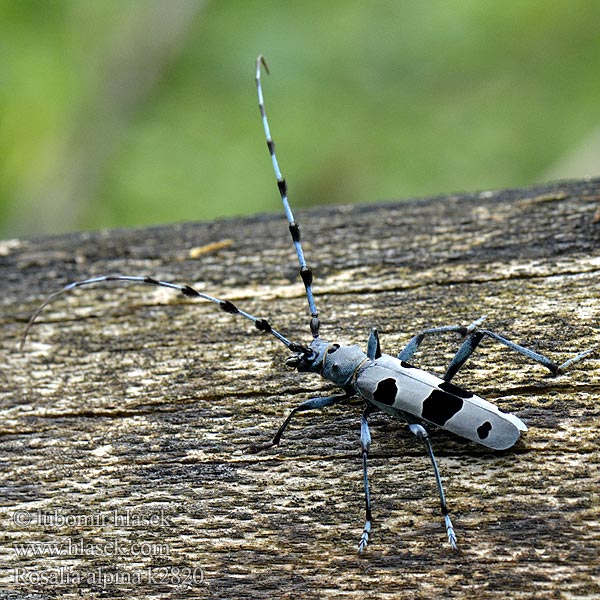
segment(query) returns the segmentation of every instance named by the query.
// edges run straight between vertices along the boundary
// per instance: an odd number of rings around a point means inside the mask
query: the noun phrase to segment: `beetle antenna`
[[[312,289],[313,274],[311,268],[307,265],[301,243],[300,229],[298,224],[295,220],[288,199],[287,183],[280,170],[275,151],[275,144],[271,136],[264,103],[261,80],[261,68],[263,67],[268,75],[269,69],[263,56],[259,55],[256,60],[256,75],[255,79],[257,88],[259,107],[268,148],[272,161],[273,168],[277,179],[277,185],[281,198],[300,267],[300,273],[303,282],[311,316],[310,328],[313,338],[318,338],[320,323]]]
[[[232,314],[238,314],[254,323],[257,329],[271,334],[286,346],[292,352],[311,353],[309,349],[288,339],[272,327],[266,319],[257,317],[240,309],[230,301],[220,299],[198,291],[188,285],[182,285],[142,276],[114,275],[104,275],[83,280],[72,282],[50,295],[35,311],[30,318],[20,341],[19,349],[22,350],[31,327],[46,306],[59,296],[76,288],[105,282],[116,281],[136,283],[168,288],[176,290],[186,297],[199,298],[215,303],[225,312]]]

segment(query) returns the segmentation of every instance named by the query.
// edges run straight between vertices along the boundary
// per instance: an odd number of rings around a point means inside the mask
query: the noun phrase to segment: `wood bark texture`
[[[370,471],[374,521],[370,544],[362,557],[356,551],[365,516],[359,438],[361,402],[298,415],[278,448],[250,455],[246,446],[268,440],[291,409],[308,397],[331,394],[333,387],[316,375],[298,374],[285,367],[286,348],[242,318],[167,290],[141,285],[105,284],[65,293],[44,310],[21,352],[17,344],[30,314],[43,299],[69,281],[105,274],[145,275],[194,286],[263,318],[296,342],[310,342],[306,302],[285,220],[280,214],[206,223],[189,223],[134,230],[117,230],[0,242],[2,380],[0,406],[1,507],[0,598],[446,598],[588,598],[600,596],[599,356],[597,352],[559,377],[488,339],[453,380],[523,419],[530,428],[510,451],[495,452],[430,427],[460,548],[453,553],[446,540],[433,473],[424,449],[403,423],[376,412],[371,418]],[[365,345],[371,327],[378,326],[384,352],[396,354],[415,332],[431,326],[468,323],[485,314],[487,327],[559,361],[599,343],[600,180],[584,180],[520,189],[379,205],[322,208],[298,213],[306,256],[315,273],[315,291],[325,340]],[[427,340],[413,362],[441,375],[461,341],[455,334]]]

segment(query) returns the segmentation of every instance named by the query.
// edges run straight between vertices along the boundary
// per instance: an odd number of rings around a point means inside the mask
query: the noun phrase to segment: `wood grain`
[[[598,432],[600,428],[598,354],[556,378],[489,340],[454,380],[521,417],[531,428],[513,449],[496,453],[433,428],[431,432],[461,550],[453,553],[447,544],[431,469],[425,454],[401,422],[376,413],[372,418],[371,480],[375,520],[371,543],[363,557],[356,554],[364,513],[359,442],[360,403],[298,416],[279,448],[254,455],[244,452],[249,443],[267,440],[293,406],[309,396],[329,393],[331,385],[315,376],[295,374],[285,367],[286,348],[239,318],[157,288],[109,284],[64,295],[44,311],[21,353],[17,343],[29,315],[45,296],[71,280],[111,273],[146,275],[196,286],[263,317],[295,341],[309,342],[307,309],[287,229],[280,214],[208,223],[189,223],[137,230],[115,230],[0,243],[2,302],[0,432],[2,545],[1,598],[168,598],[554,598],[599,597],[600,535]],[[323,337],[365,345],[371,326],[379,327],[384,351],[395,353],[420,328],[443,324],[466,324],[486,313],[488,327],[559,361],[600,342],[598,280],[600,265],[599,179],[382,205],[325,208],[299,213],[306,253],[313,268]],[[451,336],[425,344],[415,363],[441,374],[460,340]]]

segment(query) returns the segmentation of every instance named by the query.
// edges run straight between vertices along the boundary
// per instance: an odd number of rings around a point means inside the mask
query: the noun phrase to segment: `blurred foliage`
[[[105,0],[4,0],[0,5],[0,155],[0,233],[4,236],[200,219],[279,210],[278,197],[261,128],[253,80],[255,55],[265,53],[271,70],[264,91],[272,129],[294,206],[383,200],[456,191],[519,186],[552,177],[581,176],[572,158],[598,128],[600,99],[600,3],[595,0],[507,0],[413,1],[305,0],[299,1]],[[596,149],[589,145],[586,167],[590,175],[599,174]]]

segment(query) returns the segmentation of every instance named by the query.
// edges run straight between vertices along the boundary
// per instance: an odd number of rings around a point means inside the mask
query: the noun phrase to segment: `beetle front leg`
[[[296,413],[316,409],[324,408],[338,403],[350,398],[353,394],[346,393],[346,394],[308,399],[293,409],[280,427],[271,441],[261,444],[250,444],[246,452],[255,453],[272,447],[278,445],[285,430]]]
[[[367,357],[373,360],[381,357],[381,348],[377,329],[373,328],[370,333],[368,340],[367,349]]]

